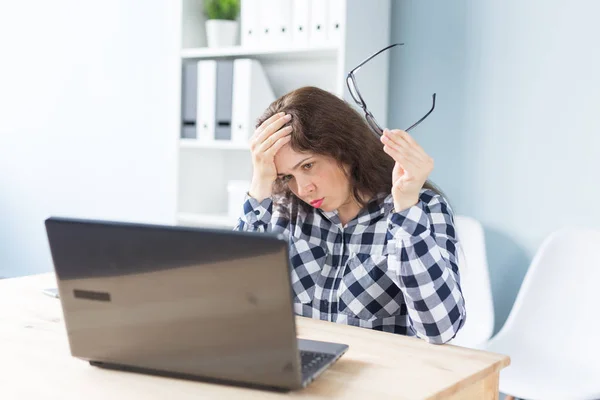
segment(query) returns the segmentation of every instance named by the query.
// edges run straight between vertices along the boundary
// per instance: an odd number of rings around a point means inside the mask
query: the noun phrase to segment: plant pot
[[[238,22],[231,20],[206,20],[206,30],[208,46],[212,48],[219,47],[226,47],[235,46],[237,42]]]

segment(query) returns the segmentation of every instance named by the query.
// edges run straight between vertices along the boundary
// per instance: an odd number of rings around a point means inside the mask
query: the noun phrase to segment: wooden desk
[[[402,399],[497,399],[499,371],[509,364],[509,357],[447,345],[439,346],[429,344],[419,339],[298,317],[298,336],[306,338],[328,341],[339,341],[349,344],[350,349],[338,362],[304,390],[295,392],[281,393],[101,369],[71,356],[59,301],[42,293],[41,289],[55,286],[53,273],[0,281],[0,399],[58,399],[62,400],[77,399],[193,399],[216,398],[239,399],[273,399],[282,397],[377,399],[389,398]]]

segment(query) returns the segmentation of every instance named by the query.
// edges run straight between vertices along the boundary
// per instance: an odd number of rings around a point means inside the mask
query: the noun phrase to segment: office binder
[[[274,32],[275,24],[273,13],[273,10],[278,0],[254,0],[257,5],[258,32],[256,45],[261,48],[273,46],[275,42]]]
[[[292,0],[292,42],[296,45],[301,46],[305,46],[309,44],[310,21],[310,6],[311,0]]]
[[[252,135],[255,129],[256,120],[260,117],[269,105],[275,100],[275,96],[264,70],[258,60],[240,58],[233,61],[233,93],[232,116],[232,142],[243,144],[247,144],[250,136]]]
[[[196,133],[196,126],[188,123],[183,123],[181,130],[181,138],[186,139],[195,139],[197,138]]]
[[[270,16],[268,25],[271,33],[271,46],[280,47],[290,44],[292,37],[292,0],[270,0],[271,2],[268,12]]]
[[[258,45],[260,34],[260,18],[261,16],[259,8],[260,0],[241,0],[240,11],[241,39],[241,45],[244,47],[253,47]]]
[[[215,119],[215,129],[214,140],[231,140],[232,99],[233,77],[233,60],[218,60],[216,67],[216,96]]]
[[[344,0],[329,0],[328,3],[329,7],[327,16],[328,20],[327,25],[327,42],[334,44],[340,44],[342,37],[342,25],[344,20],[343,15],[345,12],[345,7]]]
[[[197,94],[196,117],[196,138],[201,141],[226,140],[231,140],[232,93],[233,89],[233,60],[202,60],[197,63]]]
[[[197,64],[187,62],[182,65],[182,82],[181,115],[182,125],[181,138],[196,138],[197,90]]]
[[[214,60],[202,60],[197,62],[197,101],[196,136],[199,141],[210,141],[215,139],[215,118],[216,102],[217,62]]]
[[[320,0],[311,0],[310,9],[310,24],[309,43],[312,45],[319,45],[324,43],[327,41],[327,37],[328,25],[327,27],[329,7],[328,1]]]

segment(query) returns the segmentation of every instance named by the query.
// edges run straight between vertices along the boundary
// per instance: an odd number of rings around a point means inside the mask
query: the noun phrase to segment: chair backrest
[[[467,316],[465,324],[450,343],[464,347],[481,348],[492,335],[494,326],[494,311],[486,252],[484,231],[480,222],[473,218],[457,214],[455,218],[455,226],[459,242],[459,268],[461,287],[465,301]]]
[[[509,316],[498,336],[544,351],[549,351],[576,362],[583,366],[597,363],[597,357],[600,353],[600,258],[600,230],[583,228],[566,228],[554,232],[545,239],[534,257],[525,277]]]

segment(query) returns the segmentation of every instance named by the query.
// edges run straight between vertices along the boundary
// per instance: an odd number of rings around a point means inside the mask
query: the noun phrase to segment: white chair
[[[511,365],[500,373],[500,391],[512,396],[528,399],[600,399],[600,295],[598,291],[600,280],[600,230],[584,229],[562,229],[550,235],[542,244],[532,261],[508,318],[502,329],[488,344],[487,350],[511,356]]]
[[[456,345],[473,348],[482,348],[492,335],[494,327],[494,312],[492,296],[486,252],[484,231],[480,222],[473,218],[457,214],[455,218],[455,226],[460,244],[459,253],[459,266],[461,286],[467,313],[465,324],[450,343]]]

